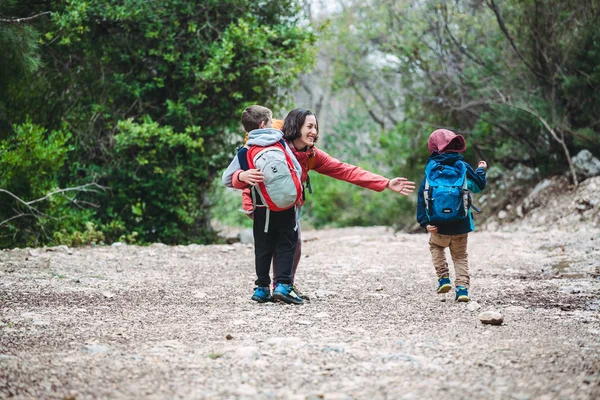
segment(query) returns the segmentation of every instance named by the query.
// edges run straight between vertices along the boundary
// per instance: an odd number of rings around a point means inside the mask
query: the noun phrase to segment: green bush
[[[28,120],[24,123],[13,126],[14,134],[7,139],[0,141],[0,188],[6,191],[0,193],[1,204],[0,211],[0,222],[5,221],[0,227],[0,247],[29,246],[36,246],[52,242],[52,231],[64,224],[71,224],[73,217],[82,213],[78,209],[74,210],[71,204],[71,197],[67,194],[58,194],[45,200],[29,204],[23,203],[42,198],[59,187],[58,176],[63,167],[68,153],[72,148],[69,144],[70,134],[62,130],[50,132]],[[6,192],[8,191],[23,201],[18,200]]]
[[[102,244],[105,239],[104,233],[100,231],[96,230],[96,226],[93,222],[89,221],[85,224],[85,229],[83,232],[77,231],[70,233],[64,228],[59,231],[54,232],[53,236],[55,244],[64,244],[73,247],[79,247],[92,244]]]
[[[310,172],[313,194],[306,194],[306,202],[303,212],[303,219],[317,228],[324,227],[369,226],[375,225],[396,226],[405,226],[414,220],[414,206],[410,199],[388,190],[377,192],[370,190],[314,172]],[[365,169],[372,170],[369,166],[364,165]]]
[[[223,186],[220,179],[217,179],[214,184],[209,198],[210,202],[211,215],[213,219],[226,226],[245,227],[247,228],[252,227],[252,220],[245,214],[241,212],[242,206],[242,192],[238,190],[230,189]]]
[[[174,132],[171,127],[160,125],[146,116],[140,124],[129,120],[119,122],[114,146],[115,161],[107,170],[103,181],[110,189],[103,197],[102,206],[98,211],[98,215],[106,228],[113,232],[109,235],[114,240],[116,235],[137,233],[142,242],[186,243],[195,242],[206,242],[211,239],[206,232],[204,208],[207,181],[209,157],[205,154],[202,137],[199,129],[189,128],[183,133]]]

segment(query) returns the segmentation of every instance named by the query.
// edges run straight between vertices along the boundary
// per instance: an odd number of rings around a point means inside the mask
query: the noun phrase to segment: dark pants
[[[254,220],[253,229],[255,248],[255,260],[257,279],[254,283],[258,286],[269,286],[271,280],[269,274],[272,259],[274,262],[274,269],[277,275],[277,282],[288,284],[292,283],[292,270],[294,262],[294,256],[298,240],[298,232],[296,229],[296,214],[294,208],[280,212],[270,211],[268,228],[268,232],[264,232],[266,220],[266,207],[257,207],[254,211]]]
[[[302,242],[301,235],[301,229],[300,222],[298,222],[297,236],[298,238],[293,261],[292,274],[291,283],[294,284],[296,272],[300,261],[301,255]],[[275,285],[279,281],[278,276],[278,272],[276,267],[277,263],[274,257],[273,264],[273,280]]]

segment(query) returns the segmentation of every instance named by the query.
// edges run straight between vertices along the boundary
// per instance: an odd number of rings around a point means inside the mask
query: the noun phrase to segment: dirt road
[[[469,250],[473,298],[482,309],[470,311],[465,304],[454,303],[453,295],[435,295],[435,276],[429,258],[426,235],[396,234],[381,227],[304,232],[304,253],[296,283],[313,298],[307,305],[257,304],[250,300],[253,284],[252,248],[247,245],[116,247],[33,249],[0,252],[0,398],[62,398],[311,399],[589,399],[600,397],[600,234],[591,230],[571,234],[559,231],[472,233]],[[504,314],[503,326],[484,325],[477,319],[480,312],[492,309]]]

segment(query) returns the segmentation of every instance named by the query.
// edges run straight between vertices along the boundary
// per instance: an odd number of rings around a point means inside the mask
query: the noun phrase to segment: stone
[[[502,324],[504,319],[502,315],[498,312],[494,311],[486,311],[479,314],[479,320],[484,324],[496,325],[500,325]]]
[[[585,177],[592,177],[600,175],[600,160],[594,157],[590,151],[586,149],[579,152],[572,160],[574,168],[579,175]]]
[[[268,339],[267,339],[266,343],[270,345],[277,346],[286,347],[297,346],[303,343],[303,342],[300,338],[296,337],[272,337]]]
[[[336,392],[331,392],[333,393],[325,393],[322,398],[325,400],[351,400],[354,398],[348,394]]]
[[[505,219],[508,215],[506,211],[502,210],[500,212],[499,210],[497,217],[501,220]]]
[[[239,359],[250,360],[257,360],[260,356],[260,352],[258,348],[253,346],[246,346],[242,347],[239,347],[235,349],[234,353],[234,357]]]
[[[329,352],[340,353],[344,353],[345,351],[345,350],[344,346],[336,345],[325,345],[322,350],[322,351],[327,353]]]
[[[519,218],[523,218],[524,216],[523,209],[522,205],[518,205],[515,210],[517,215]]]
[[[107,346],[100,344],[88,344],[83,347],[83,351],[94,354],[102,353],[106,353],[110,352],[110,348]]]
[[[72,254],[72,252],[67,245],[60,245],[59,246],[51,247],[45,247],[45,251],[50,252],[58,252],[66,254]]]
[[[563,293],[570,294],[577,294],[581,292],[582,291],[578,288],[571,286],[564,286],[559,288],[559,291]]]
[[[470,311],[475,311],[480,309],[482,307],[475,301],[470,301],[468,305],[467,304],[467,309]]]
[[[236,393],[240,396],[245,397],[243,396],[253,397],[258,395],[258,391],[256,387],[246,384],[242,384],[236,389]]]
[[[251,229],[245,229],[239,232],[239,237],[240,243],[245,244],[254,244],[253,230]]]
[[[486,230],[493,232],[498,231],[499,227],[499,224],[495,221],[490,221],[490,222],[486,224]]]

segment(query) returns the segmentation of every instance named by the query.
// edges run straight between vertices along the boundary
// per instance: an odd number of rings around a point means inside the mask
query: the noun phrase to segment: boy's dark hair
[[[317,141],[319,129],[318,121],[317,116],[308,109],[301,108],[297,108],[290,111],[286,117],[283,124],[282,131],[284,135],[284,139],[289,142],[299,138],[301,135],[301,129],[305,122],[307,116],[312,115],[315,117],[316,122],[317,138],[315,138],[315,142]]]
[[[256,129],[259,129],[262,122],[266,123],[272,119],[272,114],[271,110],[265,107],[258,105],[253,105],[248,107],[243,111],[241,119],[242,120],[242,124],[246,132],[249,132]]]

